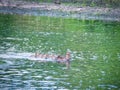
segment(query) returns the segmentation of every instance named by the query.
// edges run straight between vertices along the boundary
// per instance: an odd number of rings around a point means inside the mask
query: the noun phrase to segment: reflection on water
[[[58,72],[55,70],[54,69],[55,67],[49,70],[50,71],[44,71],[46,70],[39,68],[41,67],[35,68],[36,63],[34,62],[29,63],[31,64],[27,64],[28,61],[27,60],[25,61],[19,61],[19,59],[15,60],[13,59],[8,61],[10,61],[13,63],[10,63],[6,60],[5,59],[3,60],[5,63],[0,65],[0,72],[1,70],[0,75],[1,75],[0,80],[0,86],[1,86],[0,88],[5,89],[19,89],[17,88],[22,89],[24,86],[24,89],[33,89],[31,90],[38,89],[53,89],[51,90],[58,89],[65,89],[65,87],[59,87],[59,84],[69,84],[64,80],[66,80],[68,76],[63,74],[61,77],[57,77],[53,75],[58,75]],[[39,65],[41,65],[40,63]]]
[[[102,90],[116,90],[120,89],[120,79],[119,77],[120,73],[119,69],[120,59],[120,45],[119,41],[120,37],[120,33],[119,29],[120,29],[119,23],[110,22],[92,21],[82,21],[70,19],[55,18],[41,17],[23,16],[1,15],[0,20],[1,20],[0,25],[0,64],[0,89],[7,90],[28,90],[26,89],[34,90],[38,89],[43,90],[97,90],[95,89]],[[36,52],[51,54],[57,54],[64,55],[68,49],[71,53],[71,66],[69,70],[65,68],[65,65],[52,62],[38,62],[39,58],[30,57]]]

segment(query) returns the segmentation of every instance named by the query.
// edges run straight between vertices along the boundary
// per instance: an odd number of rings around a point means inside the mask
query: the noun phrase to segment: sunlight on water
[[[9,60],[10,61],[14,63],[9,63],[9,62],[7,62],[8,60],[7,60],[8,58],[5,59],[4,61],[6,62],[6,65],[2,64],[0,66],[1,66],[0,69],[1,72],[0,73],[2,76],[0,79],[1,80],[0,84],[2,87],[1,88],[3,88],[3,89],[8,89],[9,88],[9,89],[17,89],[18,88],[24,87],[24,89],[36,89],[37,88],[37,89],[52,89],[53,90],[53,89],[57,89],[58,87],[57,85],[59,81],[59,83],[66,83],[62,81],[66,80],[66,78],[55,78],[55,77],[51,76],[53,74],[53,75],[56,75],[57,73],[56,71],[44,71],[42,69],[34,69],[34,68],[32,68],[30,69],[31,65],[27,65],[27,67],[29,67],[29,68],[27,68],[24,70],[24,69],[19,69],[23,67],[26,67],[26,64],[25,63],[26,61],[24,63],[22,63],[22,65],[19,64],[24,61],[19,62],[20,57],[17,56],[18,57],[17,59],[18,61],[15,60],[13,60],[16,59],[16,57],[13,57],[11,58],[10,56],[9,59],[12,59],[12,60]],[[60,87],[59,89],[64,89],[64,87]],[[64,75],[62,77],[67,77],[67,75],[64,76]],[[19,62],[16,67],[16,63]],[[35,64],[32,64],[32,66],[35,66]],[[51,74],[50,76],[48,76],[50,72]],[[20,54],[21,56],[22,54]],[[12,58],[14,58],[14,59],[12,59]],[[42,72],[40,73],[40,72]],[[15,77],[13,78],[13,77]],[[27,54],[28,55],[28,54]],[[4,57],[4,56],[3,56]],[[1,57],[2,58],[2,57]],[[22,59],[22,58],[21,58]],[[5,88],[4,88],[5,87]],[[10,87],[10,88],[9,87]]]
[[[23,16],[1,15],[0,20],[1,20],[0,25],[0,64],[0,89],[7,90],[65,90],[111,90],[115,89],[116,90],[120,89],[120,79],[119,77],[120,73],[119,69],[120,61],[120,49],[119,51],[120,46],[119,39],[120,41],[119,23],[114,24],[113,22],[89,21],[57,18],[41,17]],[[51,58],[42,58],[40,57],[36,58],[35,55],[36,52],[44,54],[55,55],[60,55],[65,56],[66,52],[70,52],[71,57],[70,64],[70,69],[66,68],[65,64],[57,63]]]

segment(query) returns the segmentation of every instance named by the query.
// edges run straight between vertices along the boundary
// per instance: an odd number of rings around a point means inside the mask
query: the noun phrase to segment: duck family
[[[68,69],[70,66],[70,52],[67,52],[65,56],[58,55],[54,54],[45,54],[39,53],[35,53],[34,57],[37,58],[44,59],[44,63],[46,61],[47,63],[47,59],[49,59],[56,62],[60,63],[65,64]]]

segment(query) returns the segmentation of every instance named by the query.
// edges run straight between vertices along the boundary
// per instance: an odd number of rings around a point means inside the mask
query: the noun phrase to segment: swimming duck
[[[59,63],[65,63],[67,68],[71,67],[70,66],[70,53],[68,51],[65,56],[59,56],[61,55],[57,56],[56,61]]]

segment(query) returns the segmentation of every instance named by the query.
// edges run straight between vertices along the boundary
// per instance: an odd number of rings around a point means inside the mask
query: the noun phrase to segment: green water
[[[0,14],[0,89],[7,90],[17,90],[15,89],[24,90],[29,90],[27,89],[34,90],[119,90],[120,88],[120,22],[98,21],[93,20],[91,21],[79,20],[75,19],[55,18],[35,16],[6,15]],[[66,69],[65,65],[57,63],[49,62],[45,63],[34,61],[28,59],[22,58],[11,58],[14,56],[17,56],[17,53],[25,53],[23,54],[38,52],[47,53],[51,53],[65,55],[67,50],[71,51],[71,65],[70,69]],[[11,53],[12,57],[8,57]]]

